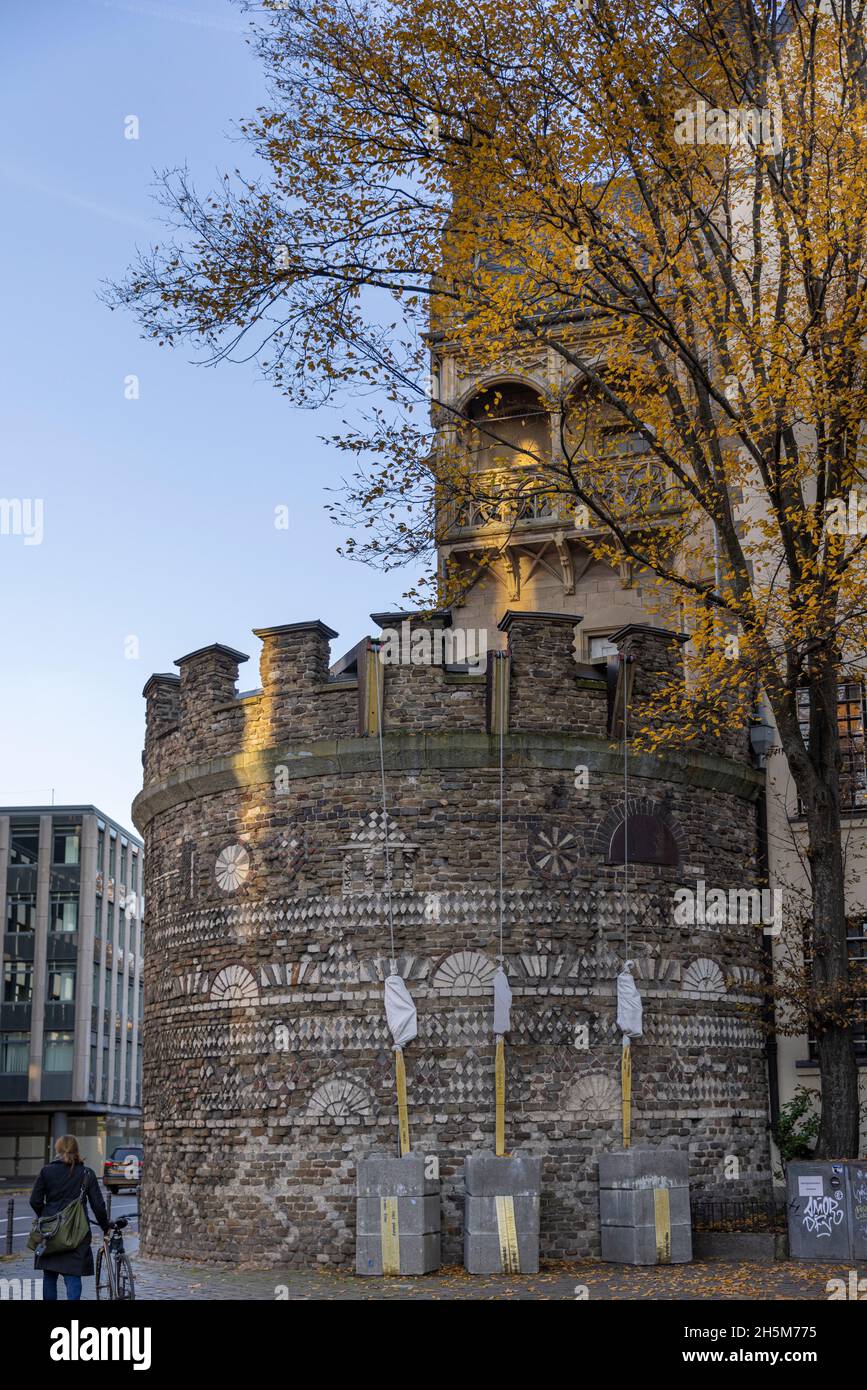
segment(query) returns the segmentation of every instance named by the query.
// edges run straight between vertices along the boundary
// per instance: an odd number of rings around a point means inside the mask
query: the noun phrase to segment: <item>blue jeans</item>
[[[58,1301],[58,1274],[50,1271],[42,1271],[43,1283],[43,1301]],[[82,1287],[82,1276],[68,1275],[63,1275],[66,1291],[67,1301],[77,1301],[81,1299]]]

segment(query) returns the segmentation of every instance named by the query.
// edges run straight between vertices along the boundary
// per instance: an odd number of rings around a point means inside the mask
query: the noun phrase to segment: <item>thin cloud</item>
[[[25,172],[4,164],[0,164],[0,177],[30,191],[62,201],[68,205],[93,214],[100,217],[148,231],[153,232],[153,224],[123,210],[100,203],[42,181]]]
[[[235,34],[246,34],[246,26],[239,21],[186,11],[157,4],[135,3],[131,0],[90,0],[90,4],[96,4],[101,8],[137,15],[159,20],[167,20],[202,28]]]

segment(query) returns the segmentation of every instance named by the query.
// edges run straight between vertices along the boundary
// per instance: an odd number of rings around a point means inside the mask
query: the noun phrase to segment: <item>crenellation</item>
[[[498,625],[507,635],[511,654],[510,693],[510,727],[522,730],[554,731],[568,729],[578,733],[604,734],[606,725],[606,696],[604,682],[594,683],[580,677],[574,654],[575,631],[582,618],[573,614],[532,612],[509,610]]]

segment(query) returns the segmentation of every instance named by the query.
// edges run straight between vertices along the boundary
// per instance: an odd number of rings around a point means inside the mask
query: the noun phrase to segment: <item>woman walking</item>
[[[79,1197],[83,1190],[95,1218],[105,1233],[110,1227],[107,1211],[94,1173],[84,1166],[75,1136],[64,1135],[55,1142],[55,1160],[43,1167],[36,1180],[29,1202],[38,1217],[55,1215]],[[90,1230],[77,1248],[35,1257],[35,1267],[43,1273],[43,1301],[58,1301],[58,1275],[63,1273],[68,1301],[81,1300],[82,1276],[94,1274]]]

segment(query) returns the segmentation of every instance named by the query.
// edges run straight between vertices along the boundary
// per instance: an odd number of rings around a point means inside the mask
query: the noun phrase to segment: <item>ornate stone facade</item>
[[[419,1035],[406,1051],[412,1145],[439,1155],[444,1182],[444,1258],[459,1259],[461,1167],[465,1153],[492,1145],[494,1113],[491,983],[498,947],[499,745],[486,678],[440,667],[387,666],[382,690],[388,826],[379,799],[379,744],[369,730],[370,691],[378,673],[366,642],[329,679],[329,628],[312,623],[262,630],[261,692],[235,696],[240,653],[216,645],[179,660],[180,675],[149,680],[144,787],[134,811],[146,843],[147,970],[144,1075],[146,1170],[142,1231],[145,1249],[165,1255],[285,1266],[351,1262],[354,1248],[354,1169],[359,1151],[396,1146],[393,1060],[381,989],[390,958],[384,838],[388,828],[396,962],[418,1005]],[[664,1142],[688,1149],[695,1189],[722,1193],[732,1156],[739,1161],[740,1191],[765,1192],[769,1179],[764,1042],[753,995],[764,965],[760,925],[676,925],[673,892],[702,878],[723,888],[751,886],[756,864],[756,801],[763,783],[743,747],[696,747],[632,759],[629,814],[657,826],[666,852],[631,865],[628,914],[616,847],[623,820],[623,764],[605,672],[574,665],[574,616],[525,613],[508,617],[510,716],[504,737],[505,819],[504,955],[514,999],[507,1049],[507,1145],[543,1155],[542,1255],[555,1258],[598,1252],[596,1166],[599,1151],[619,1145],[619,1036],[615,1024],[615,977],[626,954],[636,961],[646,1029],[634,1046],[633,1142]],[[679,645],[673,635],[633,626],[615,638],[635,659],[632,710],[663,681],[681,678]]]

